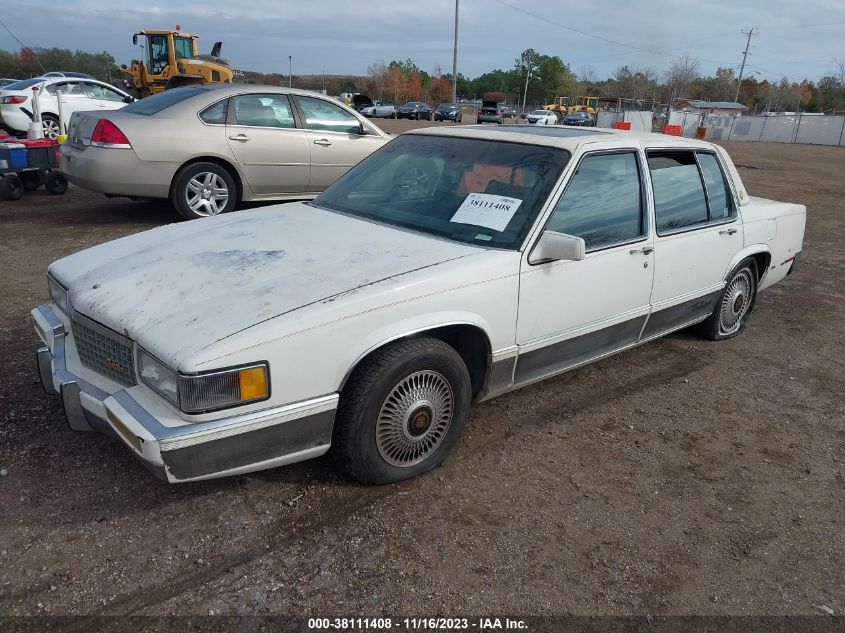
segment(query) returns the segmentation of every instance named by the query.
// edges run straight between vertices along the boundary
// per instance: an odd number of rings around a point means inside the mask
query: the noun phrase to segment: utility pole
[[[292,55],[289,55],[289,88],[293,87],[292,86]]]
[[[458,27],[459,5],[459,0],[455,0],[455,10],[454,33],[453,65],[453,70],[452,103],[457,103],[457,66],[458,44]]]
[[[741,32],[747,36],[747,43],[743,55],[743,60],[741,65],[735,99],[735,102],[738,102],[739,93],[741,88],[741,82],[743,77],[746,60],[750,46],[751,37],[758,34],[752,26],[748,31],[744,30]]]

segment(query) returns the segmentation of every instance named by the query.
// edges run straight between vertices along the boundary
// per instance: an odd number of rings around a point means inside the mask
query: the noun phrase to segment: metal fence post
[[[763,125],[761,126],[761,130],[760,134],[758,138],[758,142],[761,142],[768,118],[770,117],[766,116],[764,119]]]
[[[797,114],[792,143],[795,144],[797,143],[798,134],[799,134],[802,117],[802,115],[799,111]]]
[[[842,128],[841,130],[838,144],[841,146],[843,143],[843,134],[845,134],[845,116],[844,114],[842,118],[843,120]]]
[[[735,114],[732,118],[731,124],[729,130],[728,137],[727,135],[727,140],[730,141],[732,132],[737,116]]]

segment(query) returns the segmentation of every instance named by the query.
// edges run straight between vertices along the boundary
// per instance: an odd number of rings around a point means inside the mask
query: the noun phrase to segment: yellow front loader
[[[144,30],[133,35],[133,44],[137,45],[141,42],[144,59],[132,61],[130,66],[121,65],[123,87],[136,97],[141,98],[175,87],[194,84],[229,83],[233,81],[234,73],[229,62],[220,57],[221,42],[215,43],[210,55],[200,55],[198,51],[198,37],[182,32],[178,24],[175,31],[159,30]]]

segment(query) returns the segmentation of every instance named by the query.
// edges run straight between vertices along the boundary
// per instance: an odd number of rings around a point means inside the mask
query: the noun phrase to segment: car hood
[[[173,366],[220,340],[248,328],[305,307],[424,268],[485,251],[480,248],[442,240],[326,211],[301,203],[292,203],[165,226],[90,248],[53,263],[51,273],[68,287],[73,310],[128,336]]]

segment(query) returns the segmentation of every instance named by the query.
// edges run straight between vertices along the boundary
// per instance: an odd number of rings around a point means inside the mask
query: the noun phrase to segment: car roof
[[[604,128],[599,130],[585,127],[535,126],[528,124],[495,126],[477,125],[419,128],[403,133],[407,134],[460,137],[509,142],[513,142],[560,147],[574,152],[580,145],[599,142],[617,143],[623,147],[630,147],[642,144],[666,147],[690,147],[713,148],[712,143],[688,138],[634,131],[608,129]]]

